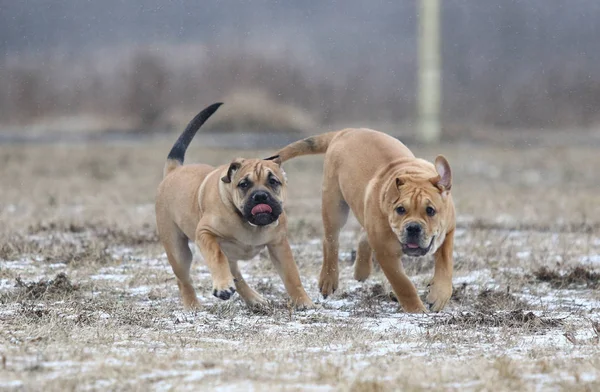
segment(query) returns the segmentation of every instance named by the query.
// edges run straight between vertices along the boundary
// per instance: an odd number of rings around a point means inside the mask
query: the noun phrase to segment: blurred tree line
[[[415,1],[352,0],[317,2],[293,1],[145,0],[137,1],[117,0],[91,1],[71,0],[0,1],[0,115],[3,122],[26,122],[36,118],[85,112],[108,116],[134,117],[134,127],[160,125],[166,114],[216,100],[238,89],[253,89],[312,113],[319,124],[329,124],[354,120],[388,122],[411,121],[416,113],[417,9]],[[597,48],[600,35],[600,2],[596,0],[444,0],[442,21],[443,117],[445,124],[471,124],[508,127],[587,127],[600,121],[600,52]]]

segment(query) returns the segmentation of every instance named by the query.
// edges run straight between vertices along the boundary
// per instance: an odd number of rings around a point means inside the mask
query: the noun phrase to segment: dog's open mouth
[[[253,225],[260,226],[264,226],[269,225],[276,221],[280,213],[276,206],[272,206],[268,204],[264,203],[259,204],[255,205],[250,209],[246,216],[249,223]]]
[[[434,236],[427,247],[421,247],[418,243],[412,242],[402,243],[402,249],[404,254],[408,256],[418,257],[423,256],[427,254],[431,248],[434,241]]]
[[[272,213],[272,207],[266,204],[257,204],[252,208],[251,213],[254,216],[261,214],[268,213],[268,214]]]

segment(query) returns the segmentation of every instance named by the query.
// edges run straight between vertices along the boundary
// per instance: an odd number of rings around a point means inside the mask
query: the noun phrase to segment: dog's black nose
[[[420,234],[422,229],[420,224],[416,223],[411,223],[406,226],[406,230],[408,234],[412,234],[415,235]]]
[[[266,192],[260,191],[253,194],[252,199],[254,202],[259,203],[266,202],[268,199],[268,195]]]

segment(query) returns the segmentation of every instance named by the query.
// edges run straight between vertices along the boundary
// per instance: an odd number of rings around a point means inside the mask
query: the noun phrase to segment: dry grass
[[[19,277],[16,279],[17,287],[21,289],[23,296],[29,299],[38,300],[48,296],[54,297],[69,294],[79,289],[78,285],[73,285],[65,273],[60,273],[52,280],[42,280],[35,282],[26,283]]]
[[[572,285],[583,285],[589,288],[597,289],[600,285],[600,273],[592,271],[589,268],[581,266],[577,266],[568,273],[562,274],[555,270],[551,270],[545,266],[534,272],[536,279],[543,282],[549,282],[554,288],[565,288]]]
[[[204,308],[196,312],[184,312],[178,299],[175,280],[154,232],[153,198],[170,142],[126,145],[0,146],[0,222],[0,390],[138,390],[257,389],[371,391],[391,390],[597,390],[600,297],[595,289],[600,250],[600,210],[595,183],[600,156],[596,149],[565,146],[554,151],[537,148],[510,151],[495,147],[452,145],[414,151],[427,159],[442,151],[451,162],[456,180],[453,188],[459,213],[456,237],[454,295],[444,313],[415,316],[398,312],[387,282],[376,265],[374,276],[363,284],[353,281],[351,264],[359,230],[353,219],[341,235],[341,286],[338,293],[324,302],[318,295],[316,284],[321,259],[320,192],[322,157],[308,157],[285,164],[290,182],[288,210],[293,251],[309,295],[323,306],[318,311],[296,312],[288,307],[284,288],[265,252],[241,266],[250,284],[272,303],[261,313],[250,312],[238,297],[223,303],[210,295],[211,280],[206,267],[197,254],[194,269],[195,286]],[[270,152],[198,149],[205,135],[199,135],[188,154],[188,160],[220,163],[236,156],[263,156]],[[423,296],[433,268],[431,259],[406,259],[403,263]]]

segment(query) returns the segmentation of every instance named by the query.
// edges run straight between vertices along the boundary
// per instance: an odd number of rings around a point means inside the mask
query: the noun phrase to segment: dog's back
[[[198,223],[199,218],[198,191],[206,176],[214,170],[214,167],[203,164],[192,164],[177,167],[170,171],[158,187],[156,199],[156,215],[158,226],[160,227],[170,221],[178,227],[188,238],[193,239],[195,229]],[[182,213],[187,210],[190,213]]]

